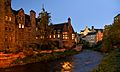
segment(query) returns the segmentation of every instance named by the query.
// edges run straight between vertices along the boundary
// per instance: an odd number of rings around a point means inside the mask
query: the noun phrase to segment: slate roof
[[[18,9],[17,11],[12,9],[13,14],[17,15],[19,11]]]
[[[50,25],[51,28],[52,26],[53,30],[57,31],[56,32],[58,31],[63,32],[64,30],[64,25],[66,25],[66,31],[68,31],[68,23],[66,21],[65,23],[55,24]],[[74,33],[73,26],[72,28],[72,32]]]
[[[87,36],[90,35],[96,35],[97,32],[91,32],[87,34]]]
[[[97,32],[99,31],[103,32],[105,30],[103,29],[93,29]]]

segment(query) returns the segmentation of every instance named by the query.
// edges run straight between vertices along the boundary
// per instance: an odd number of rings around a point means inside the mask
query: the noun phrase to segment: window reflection
[[[71,72],[73,65],[72,67],[72,63],[68,62],[63,62],[62,66],[62,70],[60,71],[65,72]]]

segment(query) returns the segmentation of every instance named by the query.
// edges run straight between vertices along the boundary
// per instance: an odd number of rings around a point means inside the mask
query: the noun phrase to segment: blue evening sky
[[[21,8],[23,8],[24,9],[26,14],[29,14],[29,12],[31,9],[35,11],[37,16],[35,17],[37,17],[39,12],[41,12],[42,5],[44,4],[44,8],[49,12],[50,12],[52,17],[51,20],[52,18],[52,23],[55,24],[65,22],[67,22],[67,18],[70,17],[71,17],[72,21],[72,25],[75,31],[78,32],[83,29],[87,26],[91,28],[91,26],[95,26],[95,28],[104,28],[104,25],[109,24],[111,24],[113,21],[114,16],[115,16],[120,13],[120,0],[12,0],[12,8],[16,10],[17,10]]]

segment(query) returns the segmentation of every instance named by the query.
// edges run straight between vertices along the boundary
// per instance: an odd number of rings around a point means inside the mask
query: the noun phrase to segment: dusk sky
[[[109,24],[111,24],[113,21],[114,16],[115,16],[120,13],[120,0],[12,0],[12,8],[16,10],[21,9],[19,8],[23,8],[26,14],[29,14],[29,12],[31,9],[35,11],[37,16],[36,17],[38,16],[38,13],[40,13],[42,8],[43,3],[44,5],[44,7],[46,11],[50,12],[52,17],[51,16],[52,21],[50,21],[54,24],[62,23],[63,22],[67,22],[67,18],[70,17],[71,17],[72,21],[72,25],[75,31],[78,32],[83,29],[87,26],[91,28],[91,26],[95,26],[95,28],[104,28],[104,25]]]

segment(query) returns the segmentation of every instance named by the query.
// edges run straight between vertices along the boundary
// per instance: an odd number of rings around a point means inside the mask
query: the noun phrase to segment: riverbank
[[[94,51],[90,50],[82,50],[82,51],[76,54],[60,58],[50,61],[46,61],[40,62],[30,63],[23,65],[12,66],[12,67],[0,69],[0,72],[89,72],[98,66],[98,63],[99,65],[103,57],[103,56],[104,55],[99,52]]]
[[[46,53],[42,54],[37,54],[30,56],[28,56],[24,58],[23,59],[19,58],[11,64],[14,64],[12,65],[17,64],[24,64],[38,62],[45,61],[45,62],[57,59],[68,56],[73,55],[78,53],[80,53],[74,50],[67,50],[64,52],[58,52],[48,53],[44,54]]]
[[[22,52],[17,54],[0,54],[1,56],[0,55],[1,59],[0,57],[1,61],[0,64],[0,68],[6,68],[18,65],[25,65],[26,64],[38,62],[45,61],[45,62],[61,58],[72,55],[79,53],[81,50],[81,48],[80,47],[76,47],[76,48],[69,50],[64,49],[50,50],[46,51],[48,50],[42,51],[27,51],[26,54]],[[4,56],[5,55],[7,56]]]
[[[120,49],[119,48],[117,49],[112,50],[108,53],[106,53],[106,54],[102,61],[96,69],[91,72],[120,72]]]

